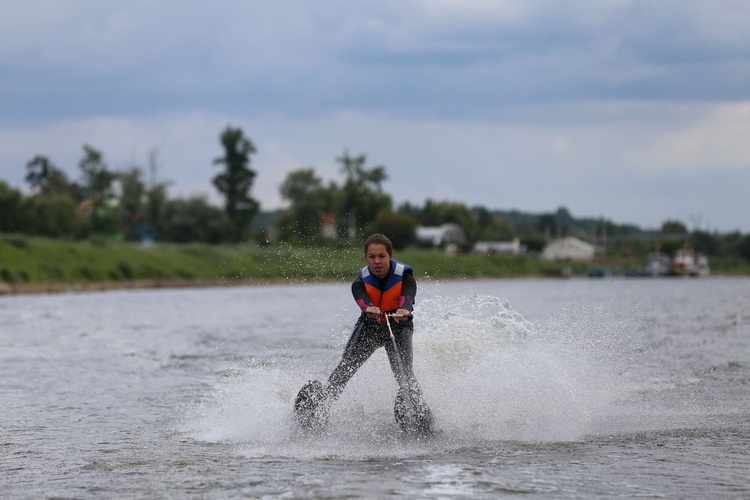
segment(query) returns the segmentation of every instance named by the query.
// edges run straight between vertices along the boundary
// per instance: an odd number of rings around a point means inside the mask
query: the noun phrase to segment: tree
[[[722,235],[721,240],[722,245],[721,252],[722,255],[732,255],[730,254],[740,255],[739,249],[742,241],[743,240],[743,236],[741,232],[737,230]]]
[[[13,188],[0,179],[0,232],[21,232],[25,225],[23,219],[24,210],[22,210],[23,202],[23,196],[21,192]]]
[[[128,172],[122,172],[118,174],[121,192],[121,202],[125,219],[125,239],[128,241],[139,241],[142,235],[142,227],[145,217],[144,208],[144,204],[146,193],[146,187],[142,179],[142,173],[139,168],[134,167]]]
[[[41,191],[46,186],[49,175],[55,168],[54,164],[47,158],[38,154],[26,164],[27,174],[25,178],[32,190]]]
[[[561,234],[561,230],[558,223],[557,219],[555,215],[550,213],[545,213],[540,216],[538,220],[538,230],[547,238],[554,238]]]
[[[438,202],[428,199],[425,204],[420,215],[420,220],[423,225],[428,226],[438,226],[448,223],[454,223],[460,225],[469,240],[476,241],[477,237],[477,225],[476,218],[465,204],[455,202],[443,201]]]
[[[213,178],[213,184],[225,198],[225,211],[232,225],[234,241],[243,241],[248,235],[251,221],[259,209],[259,203],[249,195],[256,173],[249,168],[250,160],[250,155],[256,153],[256,149],[250,139],[245,137],[241,128],[234,128],[227,126],[220,136],[220,140],[225,152],[224,156],[214,160],[214,164],[223,165],[225,170]]]
[[[750,233],[741,239],[738,244],[737,247],[738,254],[747,261],[750,262]]]
[[[384,210],[379,213],[374,222],[374,231],[385,235],[391,239],[396,249],[402,249],[408,246],[416,243],[416,229],[419,222],[413,217],[403,213]]]
[[[547,243],[547,239],[542,235],[537,233],[538,234],[531,234],[524,236],[520,238],[520,243],[526,247],[529,252],[537,253],[543,250]]]
[[[677,220],[666,220],[662,225],[661,229],[661,233],[666,234],[687,234],[688,232],[687,227],[681,222]]]
[[[170,182],[157,182],[159,165],[158,160],[158,149],[152,148],[149,152],[149,181],[145,196],[143,211],[144,214],[141,226],[141,238],[157,239],[164,210],[168,198],[167,192]]]
[[[357,230],[370,226],[374,221],[378,213],[382,210],[390,210],[392,205],[391,197],[382,191],[382,184],[388,177],[384,166],[377,166],[370,169],[365,168],[366,158],[365,154],[355,157],[350,157],[347,151],[343,156],[335,159],[342,165],[341,170],[347,177],[341,190],[342,214],[350,223],[349,234],[351,239],[356,238]]]
[[[606,246],[610,243],[609,239],[611,239],[616,233],[616,227],[612,221],[601,218],[598,222],[595,229],[595,236],[598,243]]]
[[[419,207],[412,205],[409,201],[405,201],[395,210],[399,213],[412,216],[414,218],[418,221],[419,219],[419,215],[421,211]]]
[[[163,213],[159,228],[158,239],[162,241],[168,241],[181,243],[196,242],[219,243],[225,240],[229,234],[230,222],[225,212],[219,208],[209,204],[204,197],[192,197],[187,199],[178,199],[168,200],[163,207]]]
[[[562,231],[562,234],[569,234],[573,228],[573,218],[569,211],[566,207],[562,206],[558,208],[555,214],[559,229]]]
[[[33,190],[41,194],[66,193],[75,197],[76,191],[75,187],[71,185],[65,172],[56,167],[47,157],[41,155],[37,155],[26,164],[27,172],[25,179]]]
[[[90,225],[89,230],[93,233],[113,232],[115,212],[109,208],[102,209],[112,196],[112,186],[117,174],[109,170],[103,159],[103,153],[88,145],[83,145],[84,155],[78,164],[83,176],[83,184],[81,188],[82,198],[86,200],[85,205],[90,208]]]
[[[167,191],[168,183],[162,182],[152,186],[146,191],[144,230],[150,237],[158,239],[158,235],[160,231],[164,208],[168,200]]]
[[[49,173],[46,184],[42,190],[42,194],[60,194],[64,193],[70,195],[75,201],[79,201],[80,186],[73,182],[70,182],[66,173],[59,169],[54,169]]]
[[[88,145],[83,145],[84,155],[79,162],[79,167],[83,175],[83,187],[85,196],[93,198],[99,206],[107,198],[112,195],[112,186],[117,177],[117,174],[109,170],[103,158],[103,153]]]
[[[713,234],[703,231],[696,231],[691,234],[691,240],[694,250],[697,252],[703,253],[710,256],[716,256],[720,254],[722,247],[722,242],[718,235]]]
[[[324,206],[324,192],[321,179],[317,176],[312,168],[299,169],[289,173],[280,187],[280,193],[282,198],[290,202],[290,207],[282,217],[283,226],[281,228],[283,239],[295,239],[306,240],[318,236],[320,229],[320,224]]]
[[[516,236],[513,228],[500,217],[493,214],[483,207],[479,207],[472,210],[475,216],[477,229],[476,241],[506,241],[511,240]]]
[[[67,193],[53,193],[49,194],[37,194],[28,199],[25,205],[28,221],[26,232],[32,234],[54,238],[63,238],[72,239],[76,237],[80,229],[80,220],[76,212],[76,201]]]

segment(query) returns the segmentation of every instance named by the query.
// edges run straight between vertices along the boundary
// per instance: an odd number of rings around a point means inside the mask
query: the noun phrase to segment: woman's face
[[[379,278],[383,278],[387,276],[390,270],[390,263],[391,255],[388,253],[385,245],[378,243],[373,243],[368,246],[365,256],[368,266],[373,273]]]

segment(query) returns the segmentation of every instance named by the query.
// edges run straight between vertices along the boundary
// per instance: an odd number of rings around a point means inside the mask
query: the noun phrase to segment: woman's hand
[[[379,307],[375,306],[370,306],[366,308],[364,312],[367,314],[368,318],[375,318],[381,314],[381,311]]]
[[[403,321],[408,321],[409,318],[406,316],[410,316],[412,312],[408,310],[404,309],[398,309],[394,314],[394,318],[393,318],[397,323]]]

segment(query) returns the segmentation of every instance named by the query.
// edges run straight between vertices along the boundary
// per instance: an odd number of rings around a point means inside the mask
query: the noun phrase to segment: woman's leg
[[[411,390],[414,395],[421,398],[421,390],[413,372],[413,350],[412,346],[413,324],[410,322],[401,327],[394,328],[394,335],[398,354],[394,349],[393,344],[390,340],[385,346],[388,356],[391,368],[398,382],[400,387]],[[403,369],[403,374],[400,373],[400,369],[396,355],[400,356],[401,366]],[[403,375],[403,380],[400,379]]]
[[[387,342],[386,347],[391,365],[400,387],[394,407],[394,411],[397,422],[402,431],[412,434],[427,435],[433,431],[433,420],[430,408],[424,400],[421,388],[414,375],[412,363],[413,354],[412,345],[413,325],[409,323],[402,328],[394,330],[396,349],[394,349],[393,342]],[[401,366],[398,365],[400,356]]]
[[[327,397],[331,402],[339,397],[345,386],[356,372],[373,353],[376,349],[382,346],[382,338],[376,334],[375,329],[370,327],[364,318],[360,318],[355,325],[354,329],[346,346],[341,360],[328,379]]]

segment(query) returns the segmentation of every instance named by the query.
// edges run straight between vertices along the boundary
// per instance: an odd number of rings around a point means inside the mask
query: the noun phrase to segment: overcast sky
[[[429,199],[540,213],[566,206],[575,217],[600,217],[653,229],[669,218],[680,220],[693,229],[750,232],[750,2],[746,0],[285,0],[172,0],[1,0],[0,5],[0,179],[23,189],[26,162],[41,153],[76,179],[84,143],[101,150],[113,170],[148,164],[148,150],[158,148],[159,180],[172,181],[171,196],[203,194],[220,201],[209,181],[219,170],[211,161],[222,154],[218,135],[228,124],[241,127],[259,149],[251,162],[258,175],[252,193],[266,210],[283,206],[277,188],[290,170],[312,166],[325,181],[342,179],[335,159],[345,151],[367,154],[368,166],[384,165],[390,177],[384,187],[398,205],[405,201],[420,205]]]

